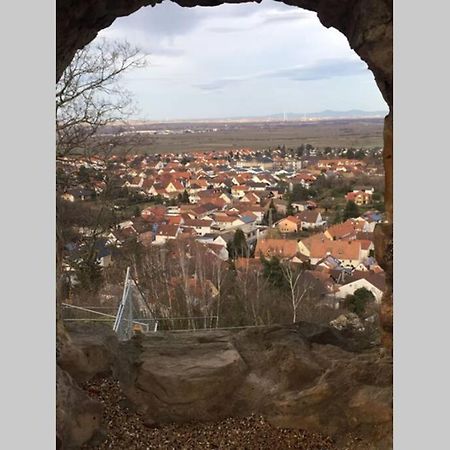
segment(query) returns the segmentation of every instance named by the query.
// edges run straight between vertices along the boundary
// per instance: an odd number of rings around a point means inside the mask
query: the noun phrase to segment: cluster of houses
[[[366,174],[383,176],[379,166],[369,164],[363,160],[351,159],[322,159],[316,156],[295,157],[284,153],[280,150],[272,150],[268,155],[251,149],[239,149],[234,151],[210,152],[194,152],[187,154],[144,155],[110,156],[106,161],[99,157],[80,158],[62,157],[57,160],[57,168],[66,173],[75,172],[82,168],[93,169],[100,173],[105,171],[121,179],[123,186],[132,189],[149,198],[160,196],[166,199],[173,199],[186,190],[189,192],[189,200],[194,204],[200,199],[195,195],[210,187],[228,190],[234,199],[242,199],[249,191],[262,195],[268,186],[274,186],[282,179],[289,183],[289,189],[295,184],[300,184],[308,189],[321,174],[345,178]],[[80,183],[68,187],[64,195],[67,200],[83,200],[101,192],[105,187],[105,182],[97,178],[87,183]]]
[[[356,205],[360,206],[364,205],[368,205],[372,203],[372,197],[374,192],[374,188],[357,187],[350,192],[346,194],[345,199],[348,201],[353,201]]]
[[[295,264],[306,264],[310,267],[308,271],[310,275],[322,281],[326,289],[328,300],[334,300],[334,306],[338,306],[340,300],[362,287],[372,292],[377,303],[381,302],[382,294],[385,288],[385,276],[384,271],[374,258],[374,247],[373,236],[375,225],[383,219],[378,212],[369,212],[358,218],[349,219],[343,223],[333,225],[308,237],[299,239],[279,238],[265,238],[258,240],[255,250],[254,257],[256,259],[277,257],[281,260]],[[239,264],[245,266],[245,260],[241,260]],[[254,262],[251,267],[258,267]]]
[[[329,295],[336,299],[342,298],[360,287],[365,287],[371,291],[379,303],[384,287],[384,272],[374,259],[373,231],[376,223],[383,219],[376,211],[329,227],[322,211],[313,201],[295,202],[290,205],[283,199],[284,191],[279,185],[282,180],[290,189],[297,183],[309,189],[321,174],[347,177],[376,170],[360,160],[336,159],[317,159],[299,160],[277,154],[255,156],[253,149],[240,149],[230,156],[229,152],[191,153],[183,160],[182,155],[144,156],[111,157],[106,163],[99,158],[81,159],[63,159],[58,162],[64,170],[76,173],[82,166],[101,174],[106,171],[120,180],[120,186],[148,199],[160,200],[141,210],[140,214],[123,221],[101,238],[98,251],[100,265],[105,266],[112,264],[112,248],[122,246],[127,240],[135,239],[145,247],[163,245],[175,240],[192,239],[205,246],[210,254],[224,262],[229,259],[227,245],[233,238],[237,229],[243,231],[253,257],[238,259],[236,269],[250,264],[256,271],[261,269],[261,256],[268,258],[275,256],[291,263],[308,263],[312,275],[323,283]],[[82,201],[99,194],[106,188],[106,182],[99,177],[81,185],[70,187],[60,196],[69,201]],[[374,190],[361,188],[347,194],[346,198],[362,205],[369,204]],[[272,223],[270,211],[273,209],[284,218]],[[300,231],[310,231],[309,237],[289,237]],[[283,238],[270,237],[272,228],[277,228]],[[295,213],[287,216],[288,205]]]

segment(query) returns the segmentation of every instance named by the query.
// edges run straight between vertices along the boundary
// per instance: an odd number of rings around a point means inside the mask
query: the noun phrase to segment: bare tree
[[[134,68],[141,68],[146,66],[146,58],[139,49],[127,43],[111,43],[104,40],[97,44],[91,44],[76,52],[72,61],[63,74],[56,87],[56,117],[57,151],[59,155],[66,155],[80,148],[85,150],[94,143],[105,147],[109,147],[107,140],[104,135],[99,137],[99,131],[111,124],[122,121],[131,115],[136,110],[131,95],[119,82],[123,73]],[[93,138],[97,138],[97,143],[93,142]]]
[[[108,135],[100,135],[100,131],[107,126],[125,119],[135,110],[131,95],[120,83],[121,75],[130,69],[144,67],[146,63],[145,56],[136,48],[131,46],[127,43],[109,43],[103,40],[98,44],[91,44],[78,51],[57,84],[55,109],[56,115],[56,141],[57,155],[67,155],[76,150],[83,150],[87,155],[93,147],[99,153],[107,151],[111,152],[121,140],[118,132]],[[59,301],[64,280],[62,269],[62,262],[65,242],[64,236],[62,212],[58,207],[56,217],[56,267],[57,277],[56,296]]]
[[[214,258],[211,266],[212,272],[212,280],[213,280],[218,292],[216,302],[216,328],[219,327],[221,306],[222,306],[222,299],[224,287],[228,272],[226,263],[218,258]]]
[[[282,273],[287,283],[292,310],[293,314],[292,318],[292,322],[295,323],[297,319],[297,311],[299,306],[312,288],[310,280],[307,279],[305,270],[295,267],[294,264],[287,262],[281,265]]]

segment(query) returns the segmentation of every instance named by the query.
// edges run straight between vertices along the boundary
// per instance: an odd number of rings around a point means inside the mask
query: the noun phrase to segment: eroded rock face
[[[282,0],[286,4],[317,12],[320,20],[326,27],[334,27],[343,33],[347,38],[350,45],[367,64],[374,74],[377,83],[388,105],[392,108],[392,39],[392,0]],[[163,0],[98,0],[94,1],[72,0],[57,0],[57,69],[56,78],[59,79],[64,69],[70,62],[76,50],[84,46],[94,39],[99,31],[110,26],[117,17],[129,15],[143,6],[156,5]],[[174,0],[181,6],[189,7],[200,6],[214,6],[226,3],[244,3],[250,0]]]
[[[109,326],[105,326],[88,324],[64,325],[59,322],[57,326],[57,362],[59,366],[70,374],[70,376],[80,383],[84,382],[96,375],[108,374],[112,371],[113,362],[117,352],[118,344],[117,339],[115,334]]]
[[[219,334],[212,338],[208,336],[196,338],[185,336],[181,341],[176,335],[169,336],[164,340],[144,339],[125,346],[124,352],[129,354],[130,346],[135,346],[134,357],[131,367],[118,360],[119,376],[130,400],[134,402],[144,414],[156,422],[202,420],[210,420],[217,412],[222,418],[233,414],[233,406],[229,400],[245,379],[247,367],[239,353],[227,337]]]
[[[93,400],[82,390],[68,373],[57,366],[56,381],[56,395],[57,399],[56,410],[56,437],[58,448],[68,450],[80,448],[81,445],[101,437],[102,414],[103,410],[102,405],[98,402]]]
[[[264,414],[274,426],[300,428],[330,434],[339,439],[351,431],[363,436],[379,450],[391,448],[392,396],[392,358],[381,355],[378,349],[357,350],[357,343],[330,328],[301,323],[286,327],[269,327],[246,330],[238,333],[220,332],[159,334],[139,338],[122,345],[115,372],[127,397],[150,422],[183,422],[192,420],[213,421],[229,416],[243,416],[253,413]]]

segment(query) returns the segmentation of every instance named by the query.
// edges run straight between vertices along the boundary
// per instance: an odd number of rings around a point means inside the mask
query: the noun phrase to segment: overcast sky
[[[99,38],[128,41],[140,47],[148,54],[149,66],[129,74],[124,79],[125,86],[135,95],[140,110],[136,117],[149,120],[214,118],[225,117],[267,115],[286,112],[317,112],[327,109],[340,110],[359,109],[371,111],[388,109],[367,66],[350,47],[345,37],[335,29],[327,29],[318,21],[317,14],[270,0],[265,0],[261,3],[223,5],[211,8],[204,7],[182,8],[168,0],[154,7],[145,7],[130,16],[118,19],[107,29],[99,33]]]

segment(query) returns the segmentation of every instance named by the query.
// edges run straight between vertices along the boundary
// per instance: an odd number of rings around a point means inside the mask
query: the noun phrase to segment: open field
[[[135,126],[134,130],[141,133],[142,143],[136,149],[138,153],[155,153],[226,150],[249,147],[258,150],[274,148],[284,145],[288,148],[295,148],[303,144],[310,144],[316,147],[374,147],[383,145],[383,119],[379,118],[370,119],[353,119],[325,120],[305,122],[300,121],[268,122],[187,123],[148,123]]]

